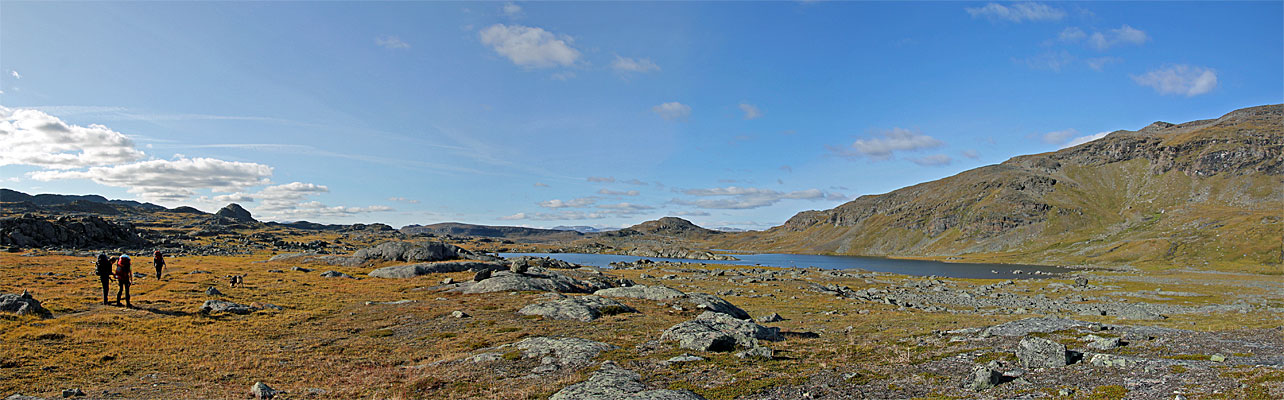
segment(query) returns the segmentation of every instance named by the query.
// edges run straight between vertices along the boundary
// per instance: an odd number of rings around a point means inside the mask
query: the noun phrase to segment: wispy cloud
[[[406,49],[412,47],[408,43],[395,36],[383,36],[375,39],[376,45],[389,49]]]
[[[1059,144],[1064,143],[1079,134],[1078,131],[1074,129],[1066,129],[1062,130],[1049,132],[1040,135],[1040,139],[1045,143],[1052,144]]]
[[[652,111],[654,112],[662,118],[672,121],[685,120],[691,115],[692,110],[690,106],[677,102],[667,102],[656,106],[652,107]]]
[[[963,150],[960,154],[966,158],[973,159],[973,160],[981,158],[979,152],[972,150],[968,149],[970,150]]]
[[[1110,132],[1101,132],[1091,135],[1077,137],[1070,140],[1068,142],[1061,146],[1061,148],[1067,148],[1075,146],[1093,141],[1106,137]]]
[[[953,159],[947,155],[943,154],[936,154],[932,155],[928,155],[920,157],[910,158],[909,160],[917,165],[926,166],[942,166],[952,164]]]
[[[649,184],[638,179],[630,179],[626,181],[622,181],[622,183],[628,184],[630,185],[645,186]]]
[[[538,203],[539,206],[546,208],[558,209],[559,208],[580,208],[590,206],[596,202],[596,198],[592,197],[583,197],[581,198],[577,198],[566,201],[558,199],[549,200]]]
[[[1132,78],[1137,84],[1155,89],[1158,93],[1168,95],[1182,95],[1190,97],[1210,92],[1217,87],[1218,79],[1216,72],[1212,69],[1203,67],[1186,65],[1172,65],[1152,70],[1140,75],[1133,75]]]
[[[1062,10],[1042,3],[1032,2],[1018,2],[1007,6],[996,3],[989,3],[983,7],[971,8],[965,8],[966,12],[975,18],[985,18],[995,22],[1000,21],[1006,21],[1019,23],[1029,21],[1055,21],[1064,18],[1067,14]]]
[[[512,2],[504,3],[501,9],[501,13],[505,16],[509,18],[519,18],[523,16],[523,10],[521,6]]]
[[[751,120],[759,118],[763,116],[762,111],[756,106],[752,104],[744,103],[740,103],[739,107],[744,114],[743,118],[747,120]]]
[[[1106,32],[1096,32],[1091,35],[1088,40],[1089,44],[1098,50],[1105,50],[1111,47],[1128,44],[1137,45],[1143,44],[1150,39],[1145,32],[1134,28],[1128,25],[1122,25],[1120,28],[1112,29]]]
[[[571,46],[573,39],[568,36],[558,36],[541,28],[516,25],[496,24],[482,30],[479,34],[481,42],[519,66],[530,68],[544,68],[560,66],[572,66],[582,54]]]
[[[614,70],[624,73],[644,73],[662,70],[658,65],[649,59],[643,58],[630,58],[617,55],[611,65]]]
[[[786,199],[821,200],[845,197],[840,194],[832,193],[827,193],[818,189],[811,189],[799,191],[785,192],[762,188],[729,186],[725,187],[690,189],[682,190],[677,192],[690,196],[705,197],[692,200],[680,199],[672,199],[669,203],[707,209],[751,209],[769,206]]]
[[[613,177],[609,177],[591,176],[587,178],[586,177],[586,181],[592,183],[613,183],[617,180]]]
[[[1077,58],[1063,49],[1058,51],[1049,51],[1030,57],[1022,59],[1013,59],[1018,63],[1023,64],[1033,69],[1044,70],[1059,72],[1064,68],[1074,63]]]
[[[915,151],[939,147],[945,145],[942,141],[917,131],[900,128],[893,129],[881,132],[879,137],[857,139],[850,146],[841,148],[830,146],[830,151],[840,156],[851,157],[864,157],[874,160],[888,160],[897,152],[904,151]]]
[[[603,188],[596,193],[609,196],[636,196],[640,195],[640,192],[636,190],[620,191],[616,191]]]

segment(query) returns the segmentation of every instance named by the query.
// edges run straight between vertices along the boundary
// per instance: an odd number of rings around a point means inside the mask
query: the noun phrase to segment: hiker
[[[119,287],[116,304],[120,305],[122,292],[124,295],[126,308],[132,308],[130,301],[129,289],[131,284],[132,272],[130,262],[130,257],[126,254],[122,254],[117,262],[115,274]]]
[[[156,279],[161,280],[162,270],[165,264],[165,261],[161,252],[158,250],[154,252],[154,257],[153,261],[156,272]]]
[[[100,253],[97,258],[95,272],[101,281],[103,296],[103,304],[108,305],[109,286],[112,273],[112,261],[104,253]]]

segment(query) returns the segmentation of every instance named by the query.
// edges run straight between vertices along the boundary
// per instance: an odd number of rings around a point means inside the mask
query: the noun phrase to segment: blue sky
[[[831,208],[860,195],[885,192],[1024,154],[1051,151],[1116,129],[1138,129],[1156,120],[1177,122],[1214,117],[1241,107],[1279,103],[1284,95],[1284,13],[1279,2],[947,2],[471,3],[437,2],[352,3],[132,2],[58,3],[7,1],[0,5],[0,186],[32,193],[96,194],[213,211],[234,200],[265,220],[305,220],[330,223],[383,222],[396,226],[450,221],[547,227],[559,225],[625,226],[670,214],[707,226],[759,229],[779,224],[800,210]]]

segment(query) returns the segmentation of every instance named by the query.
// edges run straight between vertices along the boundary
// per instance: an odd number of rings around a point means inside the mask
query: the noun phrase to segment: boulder
[[[320,276],[326,278],[342,278],[355,279],[354,277],[347,274],[338,272],[332,270],[321,273]]]
[[[511,349],[516,348],[520,353],[520,357],[524,359],[539,359],[541,364],[532,371],[537,374],[552,372],[562,369],[578,369],[586,366],[602,352],[618,349],[617,346],[585,339],[569,337],[530,337],[517,342],[503,345],[469,358],[471,362],[482,362],[495,361]]]
[[[1092,355],[1089,359],[1089,364],[1102,367],[1130,368],[1139,364],[1141,360],[1136,358],[1130,357],[1098,353]]]
[[[206,300],[199,311],[207,314],[213,312],[223,312],[235,314],[249,314],[256,310],[254,307],[221,300]]]
[[[1061,344],[1047,339],[1036,337],[1028,337],[1021,340],[1015,353],[1021,365],[1027,368],[1052,368],[1064,366],[1070,364],[1070,358],[1065,346]]]
[[[532,267],[536,267],[548,269],[572,269],[579,268],[579,266],[565,261],[547,257],[521,256],[508,259],[510,270],[519,266],[523,266],[527,268]]]
[[[377,269],[369,273],[369,276],[381,278],[411,278],[430,274],[447,273],[467,271],[497,270],[505,267],[502,264],[468,261],[456,261],[452,262],[421,263],[386,267]]]
[[[70,389],[64,389],[62,392],[62,397],[64,398],[77,397],[86,396],[85,392],[78,388],[72,388]]]
[[[1108,350],[1116,348],[1121,345],[1121,339],[1118,337],[1101,337],[1094,335],[1088,335],[1085,339],[1090,341],[1087,347],[1098,350]]]
[[[19,393],[5,397],[4,400],[47,400],[44,398],[24,395]]]
[[[645,286],[639,285],[635,286],[604,289],[593,293],[596,295],[610,297],[635,298],[645,299],[658,301],[675,300],[697,309],[722,313],[741,319],[749,319],[750,315],[742,309],[729,302],[716,296],[704,293],[686,293],[663,286]]]
[[[1093,325],[1090,323],[1068,319],[1049,317],[1032,317],[989,327],[983,332],[982,336],[1007,336],[1011,337],[1020,336],[1026,336],[1032,333],[1044,333],[1070,329],[1083,326],[1084,327]]]
[[[641,382],[641,377],[638,373],[624,369],[612,362],[604,362],[601,368],[584,381],[564,388],[551,396],[549,400],[700,400],[704,398],[688,390],[655,389]]]
[[[764,327],[753,322],[735,318],[727,314],[716,312],[706,311],[694,319],[677,324],[664,331],[661,337],[662,341],[677,341],[680,348],[701,351],[731,351],[737,349],[751,349],[759,346],[758,340],[776,341],[781,339],[779,328]]]
[[[1124,306],[1120,306],[1116,309],[1108,313],[1108,315],[1115,316],[1126,319],[1137,320],[1162,320],[1167,318],[1167,317],[1138,305],[1128,305]]]
[[[492,270],[480,270],[475,273],[473,279],[474,282],[480,282],[486,279],[488,279],[492,276],[493,272]]]
[[[216,212],[214,215],[240,222],[255,222],[250,212],[246,210],[241,206],[235,203],[231,203]]]
[[[587,322],[594,320],[604,315],[608,315],[638,311],[614,300],[594,295],[573,297],[528,305],[519,310],[518,313],[524,315],[538,315],[546,318],[566,320],[576,320]]]
[[[760,317],[756,320],[760,323],[768,323],[784,321],[784,319],[777,313],[772,313],[765,316]]]
[[[277,391],[266,384],[262,382],[256,382],[249,390],[254,399],[272,399],[277,395]]]
[[[967,381],[965,381],[963,387],[975,391],[982,391],[993,387],[997,385],[1001,382],[1003,375],[989,366],[983,365],[976,365],[973,369]]]
[[[567,275],[578,271],[569,271],[565,274],[537,267],[531,267],[525,274],[517,274],[507,270],[493,272],[490,277],[465,286],[452,289],[452,291],[474,294],[479,293],[533,291],[538,291],[568,293],[591,293],[597,290],[614,286],[614,282],[602,276],[590,277],[579,279]]]
[[[209,296],[223,296],[223,293],[216,288],[212,286],[205,291],[205,294]]]
[[[4,294],[0,295],[0,312],[7,312],[14,313],[18,315],[34,315],[43,318],[52,318],[52,313],[43,307],[40,302],[32,297],[25,289],[22,294]]]
[[[362,261],[369,261],[373,260],[386,261],[425,262],[440,261],[460,259],[472,259],[489,260],[494,258],[489,256],[479,256],[467,250],[454,245],[440,242],[405,242],[391,241],[382,243],[373,247],[360,249],[353,253],[352,257]]]

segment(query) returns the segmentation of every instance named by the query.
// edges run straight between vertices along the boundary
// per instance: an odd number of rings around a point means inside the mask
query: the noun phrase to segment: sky
[[[1121,129],[1135,130],[1158,120],[1177,122],[1213,118],[1242,107],[1281,103],[1284,92],[1284,3],[1277,2],[112,2],[3,2],[0,9],[0,186],[29,193],[94,194],[212,211],[238,202],[261,220],[404,225],[453,221],[491,225],[623,227],[664,216],[678,216],[710,228],[766,229],[804,210],[832,208],[858,196],[882,193],[1026,154],[1053,151]]]

